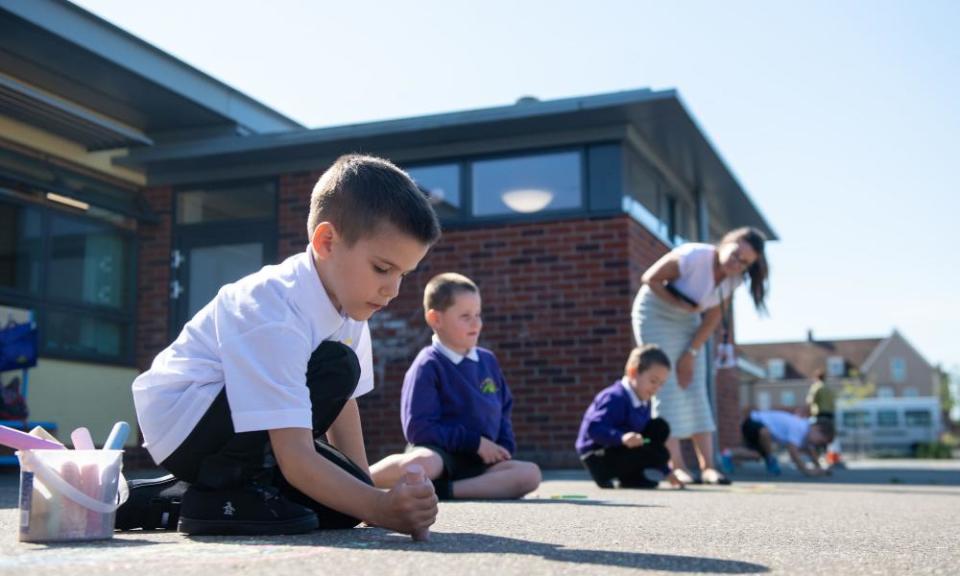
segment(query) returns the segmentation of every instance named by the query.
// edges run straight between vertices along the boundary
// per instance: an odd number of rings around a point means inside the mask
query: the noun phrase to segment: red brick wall
[[[423,287],[432,276],[443,271],[458,271],[475,279],[482,291],[485,324],[480,344],[495,351],[515,398],[513,421],[520,457],[534,458],[544,466],[577,466],[573,445],[583,412],[597,391],[621,375],[623,364],[633,342],[629,313],[639,276],[649,263],[666,249],[628,217],[499,226],[446,232],[418,269],[405,282],[397,299],[371,321],[378,387],[361,401],[367,447],[372,460],[404,446],[399,417],[399,398],[404,373],[416,352],[429,341],[430,334],[422,318],[421,304]]]
[[[716,390],[718,439],[719,449],[723,449],[741,445],[740,430],[739,384],[738,369],[717,369],[716,374]]]
[[[159,219],[157,223],[139,222],[137,231],[139,243],[137,281],[137,308],[135,345],[136,363],[139,370],[147,370],[153,359],[168,343],[170,268],[172,233],[171,223],[172,191],[170,187],[147,188],[143,194],[150,207]]]
[[[307,242],[306,222],[309,211],[309,197],[314,185],[317,181],[322,172],[285,174],[278,179],[278,241],[277,246],[278,262],[305,249]]]

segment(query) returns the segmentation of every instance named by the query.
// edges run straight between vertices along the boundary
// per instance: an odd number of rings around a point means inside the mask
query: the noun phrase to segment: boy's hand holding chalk
[[[649,439],[645,438],[640,434],[631,431],[623,434],[622,439],[621,437],[622,444],[628,448],[633,448],[642,446],[645,444],[649,443]]]
[[[428,482],[424,471],[422,467],[416,464],[410,464],[405,470],[404,483],[409,486],[416,486]],[[414,541],[428,541],[430,536],[429,528],[424,528],[419,530],[414,531],[411,536]]]

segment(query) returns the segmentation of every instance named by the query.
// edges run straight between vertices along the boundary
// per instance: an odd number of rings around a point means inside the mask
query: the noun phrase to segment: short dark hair
[[[310,239],[320,222],[330,221],[349,246],[365,236],[375,234],[380,226],[386,223],[427,245],[431,245],[439,239],[441,232],[437,217],[427,198],[408,175],[388,160],[371,156],[353,154],[341,156],[320,177],[311,194],[307,228]]]
[[[452,306],[457,295],[464,292],[479,294],[479,290],[476,284],[466,276],[457,273],[449,272],[434,276],[425,287],[423,301],[424,313],[432,309],[442,312]]]
[[[638,374],[643,372],[655,365],[660,365],[668,369],[671,369],[671,362],[669,358],[663,350],[655,344],[646,344],[634,348],[631,352],[625,365],[624,372],[626,376],[631,368],[635,368]]]
[[[755,227],[742,227],[730,231],[721,238],[721,244],[743,240],[756,252],[757,259],[744,273],[750,277],[750,291],[756,309],[762,312],[766,310],[765,299],[768,286],[769,270],[769,265],[765,255],[766,235]]]

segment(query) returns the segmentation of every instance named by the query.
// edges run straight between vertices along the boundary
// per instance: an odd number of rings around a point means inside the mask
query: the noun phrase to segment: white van
[[[935,397],[911,397],[907,398],[873,398],[858,400],[838,399],[836,417],[837,438],[842,452],[912,452],[919,443],[937,442],[941,432],[941,412],[939,399]]]

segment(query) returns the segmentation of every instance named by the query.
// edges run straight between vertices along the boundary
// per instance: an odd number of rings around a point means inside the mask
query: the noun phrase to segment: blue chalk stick
[[[104,450],[121,450],[129,434],[130,430],[129,424],[123,421],[118,421],[113,427],[104,445]]]

